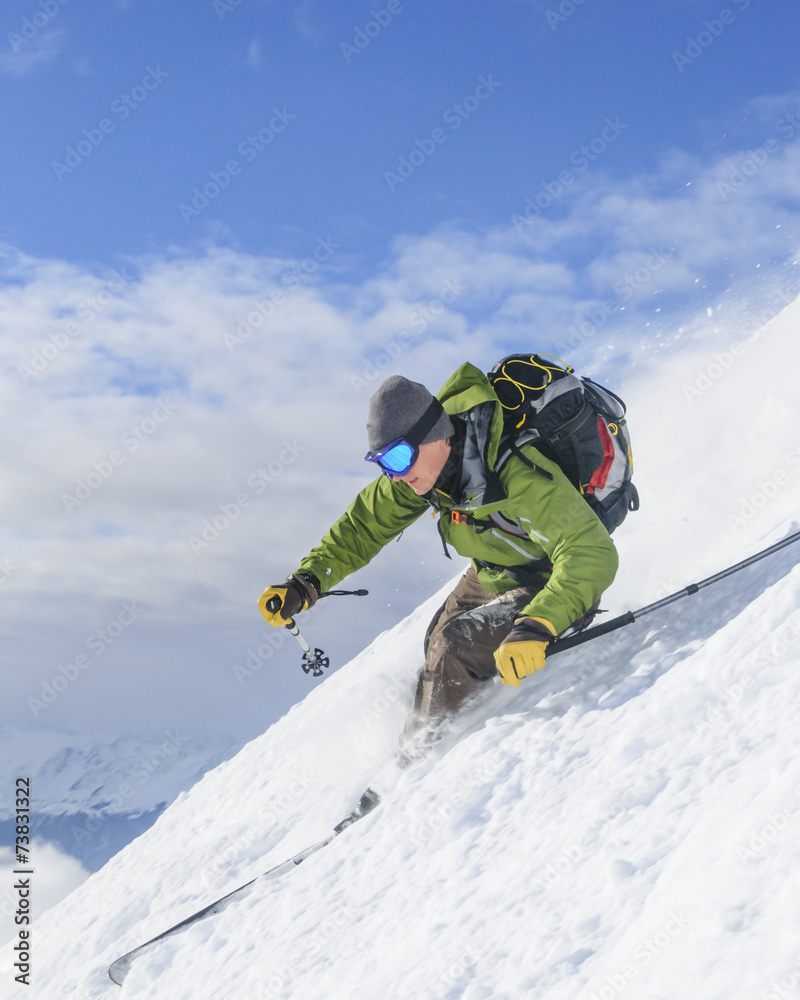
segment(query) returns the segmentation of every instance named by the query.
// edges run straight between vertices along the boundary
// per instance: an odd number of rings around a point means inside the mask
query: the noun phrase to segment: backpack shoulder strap
[[[534,471],[544,476],[549,480],[553,480],[553,475],[542,467],[537,465],[526,456],[522,451],[518,442],[511,437],[503,443],[506,445],[507,450],[498,463],[495,471],[499,472],[500,467],[506,463],[512,454],[516,457],[520,459],[523,463]]]

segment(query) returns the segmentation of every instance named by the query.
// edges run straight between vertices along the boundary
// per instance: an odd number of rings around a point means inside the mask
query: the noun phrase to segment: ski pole
[[[329,666],[330,660],[320,648],[315,648],[313,652],[308,644],[300,633],[294,619],[289,619],[285,627],[297,640],[304,652],[302,659],[301,666],[304,672],[315,677],[322,676],[324,668]],[[368,595],[368,591],[364,589],[353,591],[333,590],[321,595],[320,598],[324,597],[349,595],[362,596]],[[267,609],[274,613],[280,610],[281,604],[280,598],[276,595],[267,602]]]
[[[324,668],[329,666],[329,659],[319,647],[313,651],[300,633],[294,619],[290,618],[284,627],[296,638],[304,652],[301,665],[305,673],[310,673],[314,676],[321,676]],[[274,596],[267,604],[267,609],[274,613],[280,610],[281,602],[279,596]]]
[[[607,622],[562,639],[558,639],[550,645],[547,653],[548,657],[628,625],[645,615],[667,606],[682,598],[693,594],[755,563],[800,539],[800,530],[756,554],[713,575],[695,584],[691,584],[682,590],[633,612],[629,611]]]

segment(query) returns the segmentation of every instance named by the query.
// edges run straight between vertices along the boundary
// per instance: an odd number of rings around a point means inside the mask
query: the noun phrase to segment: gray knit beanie
[[[368,445],[371,451],[377,450],[408,434],[433,401],[434,397],[425,386],[398,375],[394,375],[385,380],[369,400],[367,425]],[[439,418],[420,443],[425,443],[448,438],[454,433],[454,427],[448,415],[443,411]]]

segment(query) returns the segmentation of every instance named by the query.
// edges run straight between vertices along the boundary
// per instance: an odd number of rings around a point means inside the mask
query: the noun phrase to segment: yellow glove
[[[267,587],[258,600],[258,606],[262,615],[269,624],[278,627],[287,625],[296,614],[313,606],[319,597],[318,580],[311,574],[292,574],[284,584]]]
[[[519,686],[523,678],[545,667],[545,653],[547,645],[557,634],[553,625],[543,618],[526,617],[515,620],[515,627],[494,653],[495,662],[503,683],[508,685]]]

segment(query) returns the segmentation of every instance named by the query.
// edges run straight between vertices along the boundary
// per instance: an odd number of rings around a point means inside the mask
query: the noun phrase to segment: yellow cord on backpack
[[[500,402],[504,409],[511,411],[518,409],[525,400],[525,390],[534,391],[540,391],[547,387],[553,380],[553,372],[566,370],[569,375],[575,370],[561,359],[554,355],[531,355],[529,361],[524,361],[518,358],[507,361],[500,370],[500,374],[495,381],[508,381],[520,392],[520,401],[515,406]],[[524,382],[514,377],[506,370],[506,366],[511,364],[526,365],[545,373],[545,379],[541,385],[528,385]],[[534,359],[550,357],[563,364],[563,369],[545,366]],[[523,420],[517,427],[522,426]]]

